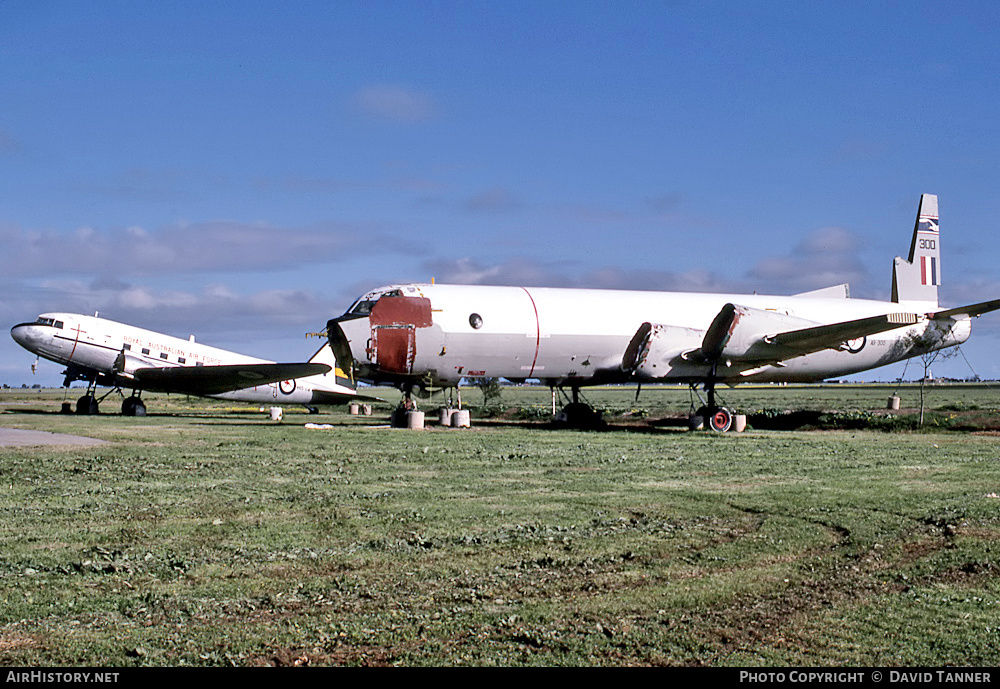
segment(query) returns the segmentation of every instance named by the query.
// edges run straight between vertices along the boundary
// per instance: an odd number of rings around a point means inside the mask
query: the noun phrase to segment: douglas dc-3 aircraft
[[[328,322],[327,336],[340,368],[357,379],[400,387],[406,395],[430,386],[456,387],[463,378],[500,377],[517,382],[536,378],[554,388],[570,387],[574,397],[563,413],[584,422],[593,413],[578,401],[580,386],[609,383],[683,382],[704,388],[708,400],[696,413],[715,431],[729,430],[732,413],[715,402],[715,385],[745,382],[810,382],[856,373],[962,343],[971,335],[971,318],[1000,308],[1000,299],[947,310],[937,305],[941,273],[937,196],[924,194],[921,198],[908,259],[894,260],[891,302],[851,299],[847,284],[790,296],[742,295],[428,284],[392,285],[373,290],[356,301],[345,314]]]
[[[67,366],[64,383],[67,388],[74,380],[88,380],[87,393],[78,400],[76,412],[82,414],[96,414],[100,410],[93,389],[98,385],[110,385],[117,389],[129,388],[134,392],[122,403],[122,415],[145,416],[146,408],[139,394],[142,390],[188,394],[250,402],[312,405],[342,403],[357,396],[354,387],[335,367],[335,359],[326,343],[307,363],[275,363],[196,343],[193,336],[186,340],[92,316],[64,313],[45,313],[32,322],[19,324],[11,328],[11,335],[16,342],[36,355]]]

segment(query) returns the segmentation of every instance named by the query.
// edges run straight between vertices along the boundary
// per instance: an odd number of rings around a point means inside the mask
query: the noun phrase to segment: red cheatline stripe
[[[528,377],[532,377],[539,353],[540,343],[540,326],[537,306],[531,294],[527,289],[528,288],[521,287],[525,292],[532,304],[535,313],[536,323],[536,340],[534,357]]]

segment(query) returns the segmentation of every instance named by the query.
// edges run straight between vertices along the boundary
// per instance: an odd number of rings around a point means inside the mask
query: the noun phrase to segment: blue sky
[[[0,11],[0,316],[8,327],[50,310],[90,313],[280,361],[307,358],[321,342],[305,338],[368,289],[388,283],[422,281],[776,293],[787,294],[849,281],[853,296],[888,299],[893,256],[906,253],[921,192],[939,194],[943,251],[943,305],[952,306],[1000,297],[996,239],[1000,212],[1000,46],[1000,8],[989,2],[785,2],[60,2],[5,0]],[[1000,315],[978,318],[964,356],[983,377],[1000,377]],[[0,344],[0,382],[59,384],[61,367],[44,361],[32,377],[30,355],[5,336]],[[937,374],[971,375],[961,356],[934,369]],[[901,367],[868,377],[895,378]]]

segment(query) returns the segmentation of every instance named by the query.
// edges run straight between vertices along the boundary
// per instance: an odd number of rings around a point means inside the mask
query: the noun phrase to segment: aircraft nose
[[[20,345],[30,351],[35,351],[39,340],[38,329],[36,325],[32,323],[22,323],[12,327],[11,332],[11,337]]]

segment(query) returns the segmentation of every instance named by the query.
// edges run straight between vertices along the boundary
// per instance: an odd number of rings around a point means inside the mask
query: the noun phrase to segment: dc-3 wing
[[[130,374],[143,389],[197,395],[211,395],[298,378],[326,373],[333,369],[328,365],[315,363],[262,363],[250,364],[202,366],[150,367],[136,369]]]

